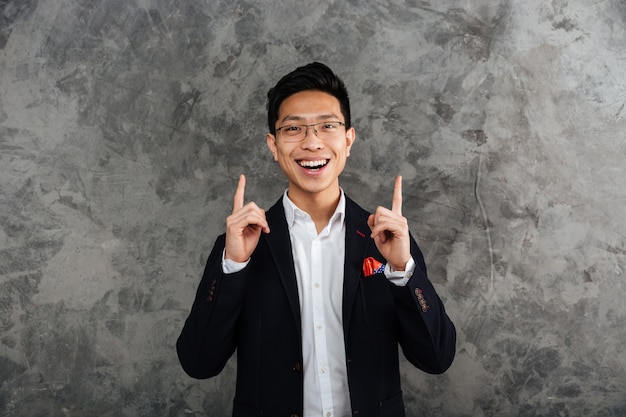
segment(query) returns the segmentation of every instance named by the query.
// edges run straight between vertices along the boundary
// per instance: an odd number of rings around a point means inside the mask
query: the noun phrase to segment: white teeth
[[[299,161],[298,160],[299,165],[303,167],[312,168],[319,168],[327,164],[327,160],[308,161],[303,160]]]

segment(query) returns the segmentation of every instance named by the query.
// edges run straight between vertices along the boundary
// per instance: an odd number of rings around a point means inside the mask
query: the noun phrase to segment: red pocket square
[[[369,258],[364,259],[363,266],[363,275],[366,277],[373,275],[377,273],[382,273],[386,266],[372,257],[367,257]]]

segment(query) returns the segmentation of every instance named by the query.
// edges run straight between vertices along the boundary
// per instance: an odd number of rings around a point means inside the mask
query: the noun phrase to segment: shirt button
[[[320,371],[322,374],[326,374],[327,373],[327,369],[324,367],[323,366],[320,370]]]
[[[320,286],[320,284],[319,283],[315,283],[314,286],[315,288],[319,288]]]

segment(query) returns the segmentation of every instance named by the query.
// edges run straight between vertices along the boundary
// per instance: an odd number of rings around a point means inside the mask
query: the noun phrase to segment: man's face
[[[338,177],[343,170],[352,145],[355,139],[355,132],[353,128],[339,127],[336,134],[331,136],[323,135],[321,139],[314,131],[321,131],[321,126],[306,128],[306,135],[301,142],[289,142],[285,134],[279,131],[274,135],[267,133],[267,144],[274,157],[289,180],[289,196],[295,202],[303,198],[337,198],[339,190]],[[303,91],[290,96],[280,104],[276,127],[299,125],[308,125],[324,122],[345,122],[338,100],[330,94],[318,91]]]

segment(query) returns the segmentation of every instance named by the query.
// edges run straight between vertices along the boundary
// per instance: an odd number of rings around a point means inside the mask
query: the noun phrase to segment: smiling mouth
[[[307,160],[298,160],[297,163],[302,167],[309,170],[318,170],[326,166],[329,161],[329,159],[323,159],[319,160],[315,160],[313,161]]]

